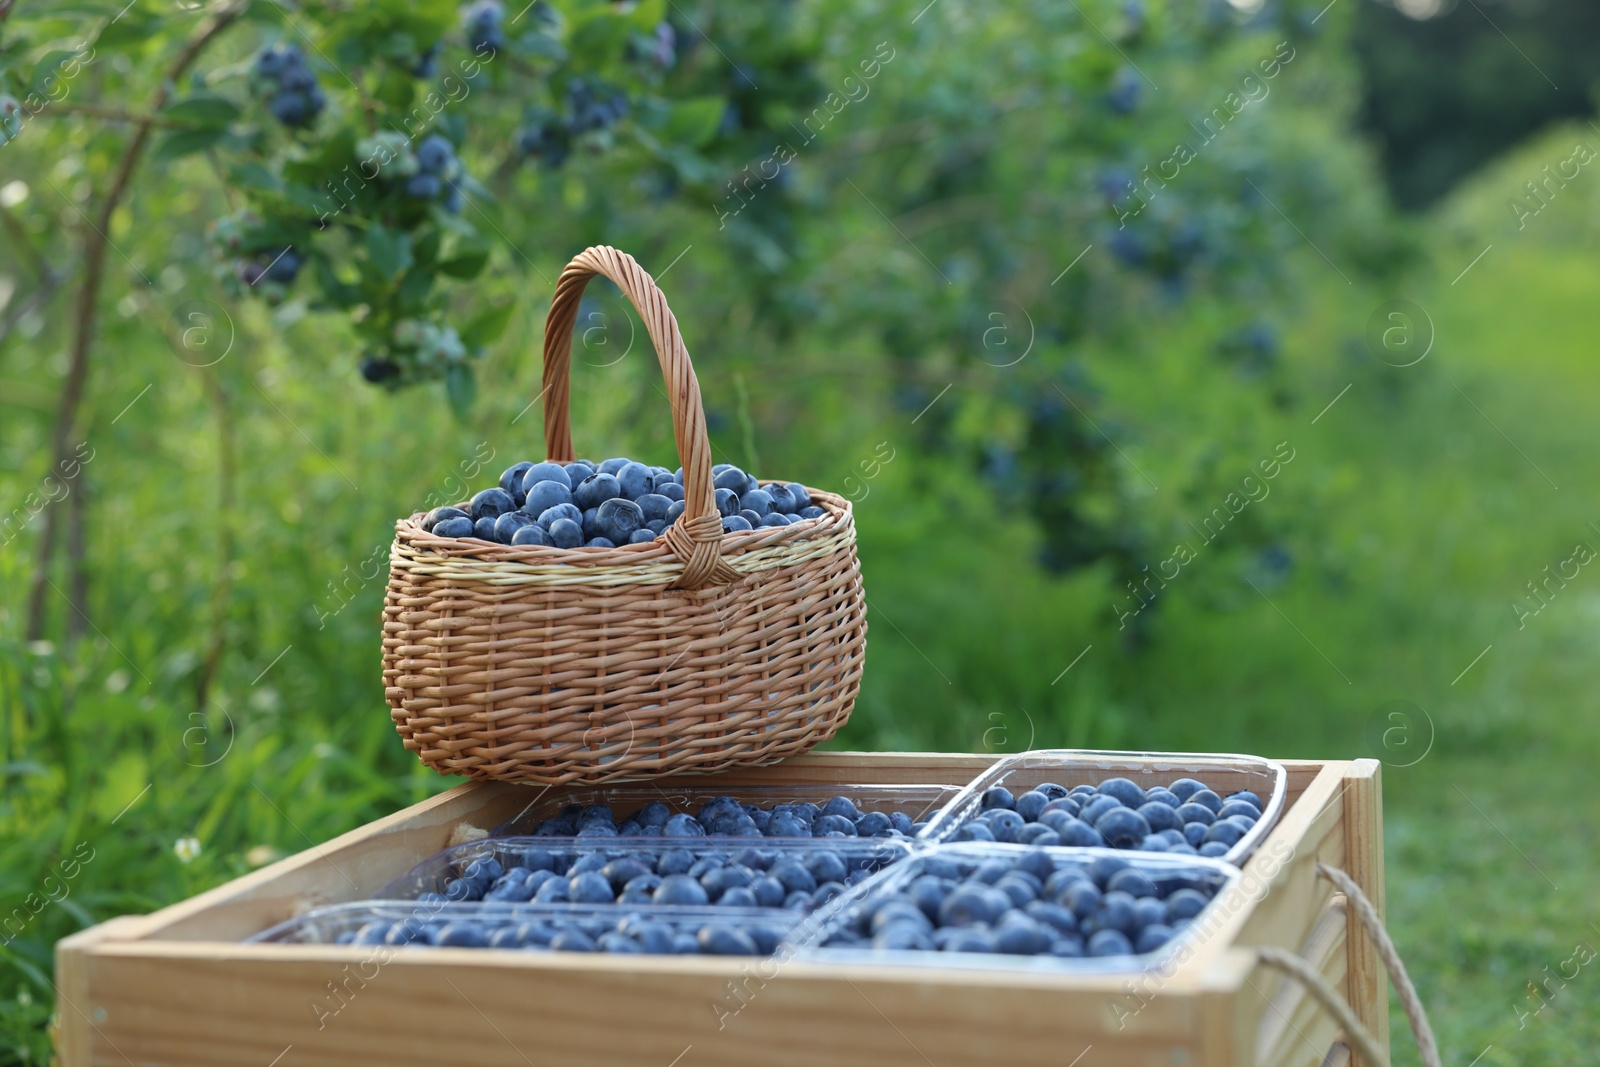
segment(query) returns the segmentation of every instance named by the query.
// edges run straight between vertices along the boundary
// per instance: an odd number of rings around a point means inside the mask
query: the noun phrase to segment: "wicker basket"
[[[605,549],[505,546],[471,538],[441,538],[422,531],[419,514],[397,522],[384,612],[383,676],[393,719],[406,747],[440,773],[553,784],[593,783],[767,764],[805,751],[834,734],[847,719],[859,690],[867,623],[850,502],[836,495],[809,490],[826,515],[787,526],[724,534],[714,500],[712,460],[698,383],[676,321],[654,281],[630,256],[608,247],[591,247],[572,260],[559,279],[546,326],[543,375],[546,452],[554,462],[574,459],[568,418],[570,342],[578,304],[589,278],[599,273],[615,282],[640,312],[660,360],[672,408],[677,449],[684,468],[687,510],[657,541]]]

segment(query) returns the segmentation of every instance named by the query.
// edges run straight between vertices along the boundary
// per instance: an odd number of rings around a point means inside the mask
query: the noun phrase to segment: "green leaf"
[[[726,108],[726,100],[719,95],[685,99],[673,105],[664,130],[667,140],[702,148],[715,137]]]
[[[435,272],[419,267],[415,267],[408,271],[401,283],[398,293],[399,300],[406,313],[416,313],[421,311],[436,277]]]
[[[197,94],[176,102],[163,110],[162,114],[175,121],[187,123],[200,127],[213,128],[224,127],[238,118],[241,112],[237,105],[227,98],[212,94]]]
[[[486,250],[471,250],[439,263],[439,271],[448,276],[464,280],[470,280],[478,276],[487,264],[490,253]]]
[[[432,263],[437,259],[441,238],[439,231],[430,229],[424,232],[416,241],[414,245],[414,255],[417,262],[424,264]]]
[[[485,347],[499,338],[504,332],[514,312],[515,304],[514,300],[508,300],[502,304],[491,306],[472,320],[461,332],[461,338],[464,344],[470,348]]]
[[[269,170],[261,164],[253,162],[244,162],[230,167],[228,173],[230,182],[239,188],[264,192],[280,193],[283,188],[281,181]]]
[[[152,158],[157,161],[172,160],[206,150],[220,141],[225,131],[220,129],[178,131],[170,134],[159,143],[154,150]]]
[[[78,53],[67,50],[52,50],[44,55],[35,66],[28,80],[28,93],[48,97],[53,96],[54,85],[47,86],[46,81],[54,77],[59,81],[60,75],[56,73],[66,61],[71,59]]]
[[[635,28],[648,33],[653,32],[656,26],[666,20],[666,0],[639,0],[627,18]]]
[[[95,49],[128,50],[130,45],[141,45],[158,36],[164,21],[161,17],[132,5],[102,29],[95,42]]]
[[[338,278],[329,259],[320,255],[313,258],[315,278],[329,301],[339,308],[348,309],[362,302],[362,297],[358,287],[345,283]]]
[[[366,234],[366,246],[374,267],[380,276],[391,282],[403,271],[412,265],[413,259],[410,248],[410,236],[390,229],[376,223]]]
[[[447,368],[445,378],[446,390],[450,406],[458,421],[466,422],[470,414],[476,392],[476,385],[472,370],[469,366],[463,363],[453,363]]]

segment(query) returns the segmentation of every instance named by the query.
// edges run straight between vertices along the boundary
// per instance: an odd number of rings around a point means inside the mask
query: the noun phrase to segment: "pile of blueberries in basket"
[[[569,850],[501,843],[493,855],[475,858],[442,884],[443,892],[424,892],[416,898],[422,903],[477,902],[506,904],[655,905],[731,908],[779,908],[803,914],[811,912],[903,855],[870,849],[842,850],[822,848],[782,849],[747,847],[736,850],[717,847]]]
[[[673,471],[618,456],[596,464],[582,459],[567,463],[522,461],[503,472],[498,486],[474,494],[466,509],[452,506],[433,508],[422,520],[423,529],[439,537],[474,538],[499,544],[550,546],[561,548],[605,547],[653,541],[686,510],[682,467]],[[713,467],[716,504],[726,533],[787,525],[824,516],[825,510],[813,503],[807,489],[798,483],[761,485],[754,477],[727,463]]]
[[[533,836],[590,838],[631,837],[694,838],[713,837],[830,838],[911,837],[925,826],[901,812],[861,811],[849,797],[835,796],[822,805],[806,802],[776,804],[767,810],[723,794],[703,803],[697,814],[673,813],[667,804],[655,800],[618,822],[608,804],[568,805],[557,815],[539,822],[533,830]]]
[[[822,941],[823,947],[1003,954],[1020,956],[1109,957],[1154,952],[1171,940],[1206,907],[1216,889],[1199,875],[1163,874],[1159,882],[1121,858],[1103,855],[1085,864],[1040,850],[1009,856],[980,859],[935,854],[914,860],[916,875],[893,892],[880,892],[850,906]]]
[[[1193,778],[1182,778],[1168,786],[1146,790],[1127,778],[1113,777],[1096,786],[1080,785],[1070,789],[1055,783],[1045,783],[1015,796],[1001,785],[984,792],[979,813],[958,830],[953,840],[1113,848],[1221,858],[1253,828],[1262,816],[1262,800],[1252,791],[1237,791],[1224,798]]]

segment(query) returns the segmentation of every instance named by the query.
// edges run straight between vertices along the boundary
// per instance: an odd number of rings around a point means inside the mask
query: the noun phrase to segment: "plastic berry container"
[[[790,940],[802,917],[780,909],[651,906],[626,908],[567,905],[433,903],[388,901],[358,901],[317,908],[248,938],[246,943],[303,944],[341,944],[385,954],[401,949],[427,950],[444,947],[523,951],[562,951],[686,955],[692,954],[770,956]],[[615,945],[603,936],[613,930],[634,946]],[[641,923],[657,927],[641,938]],[[568,932],[569,940],[555,941],[556,933]]]
[[[1248,790],[1261,799],[1261,817],[1219,860],[1240,867],[1272,830],[1286,804],[1287,772],[1281,764],[1260,757],[1230,754],[1183,754],[1055,749],[1024,752],[1002,759],[966,786],[927,826],[920,837],[929,842],[956,842],[958,831],[981,811],[984,794],[994,787],[1004,787],[1016,796],[1044,783],[1056,783],[1069,789],[1079,785],[1095,786],[1108,778],[1125,777],[1146,790],[1188,778],[1202,782],[1221,797]],[[1130,850],[1116,850],[1123,855],[1161,855]],[[1174,858],[1185,860],[1197,858],[1185,855]]]
[[[758,873],[771,870],[784,860],[796,861],[814,875],[815,888],[803,891],[811,899],[772,905],[771,910],[800,915],[815,911],[886,869],[906,860],[914,852],[911,843],[887,838],[871,839],[826,838],[801,841],[741,838],[677,838],[666,840],[611,839],[600,843],[571,838],[509,837],[489,838],[449,848],[426,859],[384,887],[377,896],[387,901],[449,902],[484,908],[499,906],[498,900],[482,898],[486,888],[468,870],[477,861],[493,859],[505,872],[514,867],[552,871],[556,877],[569,878],[569,870],[583,858],[598,855],[607,861],[632,860],[642,863],[642,874],[658,874],[665,853],[687,852],[695,863],[708,858],[716,865],[742,864]],[[670,906],[646,901],[618,900],[607,903],[574,902],[539,906],[602,907],[617,913],[640,908]],[[839,863],[830,869],[820,866],[819,853],[833,853]],[[735,910],[736,905],[709,905],[712,910]],[[838,890],[823,892],[827,884],[837,884]],[[689,873],[675,867],[668,873]]]
[[[673,814],[696,814],[702,805],[717,796],[728,796],[743,804],[750,804],[769,812],[779,804],[810,802],[820,807],[836,796],[846,797],[863,813],[878,812],[903,815],[916,825],[911,837],[922,837],[942,810],[963,791],[960,786],[946,784],[845,786],[799,784],[685,788],[666,780],[658,784],[628,784],[565,792],[558,796],[540,795],[517,815],[491,830],[490,837],[535,836],[541,824],[573,804],[584,808],[598,803],[609,806],[619,824],[649,804],[663,802]],[[817,838],[774,836],[763,840],[813,840]],[[660,837],[629,837],[614,840],[662,841]]]
[[[1239,892],[1240,870],[1219,860],[1109,849],[1031,848],[1008,844],[964,843],[923,848],[910,860],[856,888],[808,918],[793,932],[794,958],[823,963],[955,967],[988,970],[1088,974],[1137,972],[1165,966],[1168,961],[1215,935],[1229,911],[1218,903],[1229,894]],[[858,927],[875,903],[906,890],[918,877],[936,871],[938,863],[955,864],[963,878],[990,859],[1019,860],[1029,854],[1044,854],[1057,870],[1075,868],[1086,873],[1097,858],[1111,857],[1149,877],[1162,901],[1180,889],[1194,889],[1208,897],[1205,907],[1171,938],[1152,951],[1113,956],[1068,958],[1049,955],[1012,955],[999,952],[882,949],[847,943],[849,931]]]

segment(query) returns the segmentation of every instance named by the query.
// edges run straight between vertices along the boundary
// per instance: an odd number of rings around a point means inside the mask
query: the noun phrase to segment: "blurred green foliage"
[[[376,391],[357,371],[411,266],[369,280],[361,267],[391,247],[315,232],[310,272],[261,300],[239,295],[232,252],[208,237],[220,220],[274,212],[274,187],[234,180],[252,159],[270,174],[336,142],[345,153],[367,115],[406,106],[362,91],[367,73],[445,39],[441,60],[468,52],[442,5],[255,7],[196,61],[182,91],[231,102],[188,107],[213,143],[146,159],[105,234],[112,243],[83,411],[70,428],[71,477],[48,450],[90,220],[129,142],[127,121],[204,17],[197,9],[113,18],[120,3],[12,12],[0,52],[15,95],[92,42],[95,55],[0,147],[0,394],[6,410],[0,457],[0,922],[23,906],[28,920],[0,946],[0,1061],[45,1062],[51,944],[80,925],[173,901],[448,786],[402,751],[378,695],[376,624],[395,517],[492,483],[500,468],[539,454],[537,339],[555,274],[586,243],[618,244],[661,279],[697,363],[718,458],[849,494],[857,502],[872,629],[866,685],[843,746],[1010,751],[1049,745],[1247,750],[1286,756],[1366,755],[1365,719],[1384,699],[1463,700],[1447,766],[1476,770],[1536,728],[1507,722],[1503,670],[1541,670],[1558,651],[1562,622],[1455,690],[1443,683],[1512,619],[1503,603],[1569,536],[1566,510],[1525,506],[1528,473],[1447,385],[1501,400],[1497,349],[1484,342],[1467,378],[1426,362],[1407,375],[1372,359],[1361,338],[1374,305],[1465,267],[1519,185],[1496,178],[1422,235],[1390,216],[1371,162],[1349,130],[1357,99],[1342,5],[1032,4],[1000,8],[942,3],[671,4],[677,61],[628,85],[630,112],[554,165],[546,138],[530,159],[519,136],[565,106],[563,77],[588,77],[634,45],[626,34],[589,59],[509,34],[507,61],[440,119],[475,185],[459,212],[407,215],[418,243],[465,220],[483,257],[472,277],[434,271],[421,312],[440,325],[499,320],[481,336],[474,402],[440,384]],[[594,286],[579,322],[572,417],[579,452],[674,462],[665,399],[643,329],[613,291]],[[1398,936],[1436,968],[1418,974],[1451,1039],[1490,1033],[1495,1023],[1451,994],[1497,995],[1435,930],[1427,902],[1399,893]],[[329,93],[327,109],[307,131],[269,130],[246,73],[262,46],[301,42]],[[1520,246],[1550,332],[1541,351],[1563,351],[1571,292],[1547,287],[1590,269],[1568,248],[1557,272],[1526,263],[1595,217],[1574,189]],[[1460,809],[1394,776],[1406,849],[1392,887],[1440,857],[1480,864],[1481,833],[1432,834]],[[70,521],[48,580],[44,632],[30,641],[26,608],[46,498],[81,518],[86,600],[75,614]],[[350,57],[338,42],[394,40],[360,19],[410,19],[425,23],[392,55]],[[574,1],[553,6],[569,26],[648,10]],[[1531,446],[1539,455],[1582,447],[1581,431],[1551,419]],[[1458,316],[1515,306],[1510,287],[1492,303],[1447,293]],[[328,275],[375,286],[350,305],[329,298]],[[1532,397],[1510,393],[1512,435],[1537,418]],[[1520,276],[1490,258],[1474,269],[1508,287]],[[349,217],[380,220],[398,202],[378,197]],[[1538,842],[1558,840],[1569,824],[1543,814]],[[1477,952],[1519,972],[1498,941]],[[1544,949],[1531,922],[1495,915]],[[1546,715],[1580,692],[1563,680]],[[1497,504],[1473,527],[1478,495]]]

